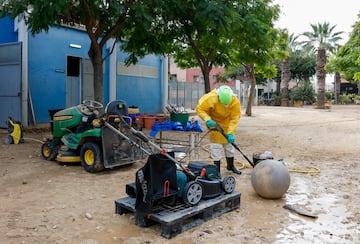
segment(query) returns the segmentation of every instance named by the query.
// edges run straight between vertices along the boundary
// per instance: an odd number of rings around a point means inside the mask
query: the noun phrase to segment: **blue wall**
[[[35,116],[37,123],[48,123],[50,119],[48,111],[54,109],[65,108],[66,104],[66,74],[67,56],[73,56],[88,59],[88,52],[90,44],[89,37],[85,32],[67,28],[51,27],[48,32],[39,33],[34,36],[29,32],[28,35],[28,79]],[[125,101],[128,106],[135,105],[139,107],[142,113],[157,113],[162,111],[163,77],[163,61],[160,56],[154,55],[149,55],[139,61],[139,65],[154,67],[158,69],[158,78],[153,78],[119,75],[117,75],[116,80],[117,89],[116,94],[116,99],[121,99]],[[9,17],[0,19],[0,43],[18,42],[18,36],[14,29],[14,22]],[[104,103],[109,102],[109,58],[104,63]],[[123,62],[127,55],[117,50],[117,62]],[[71,48],[70,43],[81,45],[81,49]],[[104,49],[104,55],[108,51]]]
[[[18,40],[18,36],[16,32],[14,32],[14,23],[8,16],[5,17],[0,19],[0,43],[4,43],[17,42]]]
[[[66,106],[66,67],[67,56],[74,56],[88,59],[89,39],[85,32],[67,28],[51,27],[48,33],[41,33],[33,36],[29,33],[29,50],[28,59],[29,68],[28,72],[29,78],[28,77],[36,119],[38,123],[46,123],[50,121],[48,110],[63,108]],[[158,78],[152,78],[118,75],[116,83],[117,87],[116,95],[116,99],[124,100],[128,106],[135,105],[140,108],[141,113],[157,113],[162,111],[163,78],[162,59],[156,55],[148,55],[137,63],[141,65],[158,68]],[[104,63],[104,103],[109,102],[109,58]],[[127,56],[117,49],[117,62],[123,62]],[[70,48],[70,43],[81,45],[81,49]],[[104,49],[104,55],[108,51]]]
[[[158,68],[158,78],[154,78],[140,77],[121,75],[117,75],[117,91],[116,95],[118,99],[122,99],[126,102],[128,106],[134,105],[139,107],[141,113],[157,113],[162,112],[163,88],[163,72],[162,67],[163,62],[160,56],[154,55],[148,55],[143,59],[139,60],[138,65],[141,65]],[[122,53],[118,53],[117,62],[125,62],[126,54]]]
[[[66,74],[67,56],[74,56],[84,58],[88,58],[89,40],[86,33],[72,29],[66,28],[60,28],[54,27],[50,29],[48,33],[43,32],[34,36],[29,34],[28,70],[28,78],[36,119],[38,123],[42,123],[49,122],[49,117],[48,110],[53,109],[65,108],[66,104]],[[81,45],[81,49],[71,48],[70,43]]]

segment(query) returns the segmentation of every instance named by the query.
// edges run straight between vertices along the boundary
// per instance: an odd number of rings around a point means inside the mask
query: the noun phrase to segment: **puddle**
[[[318,186],[310,186],[306,184],[306,179],[302,178],[296,178],[292,184],[293,189],[291,190],[297,194],[285,196],[288,204],[294,204],[301,209],[306,210],[318,216],[316,219],[302,216],[292,212],[289,212],[289,220],[286,224],[285,228],[277,235],[277,241],[274,243],[345,243],[343,244],[359,243],[359,238],[360,228],[354,216],[356,216],[346,206],[348,203],[349,199],[343,198],[338,195],[330,193],[326,193],[326,187],[322,189],[320,186],[320,191],[313,195],[314,188],[319,191]]]

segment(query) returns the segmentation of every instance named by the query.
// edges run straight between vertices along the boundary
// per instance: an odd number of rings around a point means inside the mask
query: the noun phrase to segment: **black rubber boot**
[[[216,165],[219,175],[220,175],[220,161],[214,161],[215,166]]]
[[[240,175],[241,173],[234,165],[234,157],[226,157],[227,165],[227,170],[231,170],[233,173],[238,174]]]

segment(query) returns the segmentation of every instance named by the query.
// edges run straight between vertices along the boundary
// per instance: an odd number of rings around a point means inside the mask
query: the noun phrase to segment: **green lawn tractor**
[[[42,144],[41,152],[43,157],[47,160],[54,160],[63,163],[80,163],[87,172],[94,173],[102,171],[107,168],[112,168],[124,165],[132,164],[142,159],[146,156],[139,148],[141,141],[129,132],[123,130],[122,134],[126,137],[122,137],[115,132],[119,129],[119,116],[125,118],[129,124],[133,125],[132,119],[128,115],[128,109],[124,101],[118,100],[111,102],[107,105],[103,116],[98,116],[100,112],[104,110],[102,104],[96,101],[88,100],[79,105],[58,111],[51,115],[51,123],[52,137]]]

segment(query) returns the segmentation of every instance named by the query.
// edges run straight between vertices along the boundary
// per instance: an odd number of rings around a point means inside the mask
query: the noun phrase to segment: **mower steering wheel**
[[[91,111],[97,110],[103,108],[103,105],[99,102],[92,100],[85,100],[84,102],[83,100],[83,105],[85,106]]]

